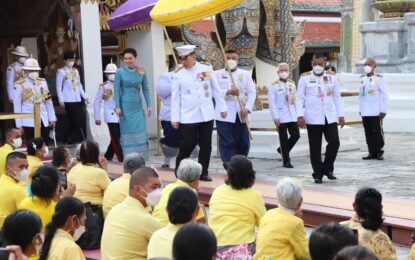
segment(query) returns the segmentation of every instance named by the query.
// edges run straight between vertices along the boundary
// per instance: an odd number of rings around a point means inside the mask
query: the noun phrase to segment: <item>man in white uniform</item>
[[[187,45],[175,48],[182,60],[184,68],[179,71],[174,75],[172,89],[171,119],[173,128],[177,129],[181,129],[183,137],[176,160],[176,171],[180,164],[181,160],[189,157],[196,145],[199,144],[200,150],[198,161],[203,167],[200,179],[204,181],[209,181],[213,180],[208,176],[208,171],[211,152],[211,143],[215,110],[212,98],[215,98],[217,109],[223,119],[227,117],[227,107],[216,77],[210,65],[203,64],[196,61],[195,46],[191,45]]]
[[[384,135],[383,134],[382,122],[386,115],[388,108],[388,96],[386,83],[382,75],[375,73],[376,61],[369,57],[365,62],[365,74],[361,76],[361,82],[359,100],[359,111],[362,118],[369,154],[361,159],[368,160],[372,159],[383,160]]]
[[[283,163],[283,167],[288,168],[294,168],[290,160],[289,153],[300,138],[300,134],[297,122],[297,116],[295,108],[296,87],[294,81],[289,79],[289,65],[286,63],[279,63],[277,72],[279,79],[273,82],[268,88],[268,98],[271,115],[279,135],[280,147],[276,150],[282,155]],[[290,136],[288,139],[287,131],[289,132]]]
[[[23,79],[16,81],[14,89],[14,97],[13,101],[14,109],[14,113],[25,113],[34,114],[34,102],[40,102],[41,130],[41,135],[47,144],[50,127],[55,128],[57,119],[55,113],[50,93],[45,79],[39,77],[39,72],[41,69],[37,61],[37,60],[30,58],[25,61],[23,68],[26,75]],[[22,119],[16,119],[16,127],[19,128],[22,134],[24,133],[26,138],[26,143],[34,137],[34,128],[35,126],[33,118],[26,118]]]
[[[105,158],[111,161],[115,154],[119,162],[123,162],[123,156],[122,149],[120,143],[120,132],[119,119],[115,111],[115,105],[113,95],[114,92],[113,89],[115,74],[117,70],[117,66],[111,62],[106,67],[104,72],[108,80],[99,86],[97,92],[94,102],[94,116],[96,125],[101,125],[101,114],[100,116],[101,106],[102,102],[104,102],[104,120],[108,127],[111,139],[105,154]]]
[[[315,55],[312,62],[313,70],[302,74],[298,86],[296,98],[296,106],[297,118],[299,127],[303,128],[307,127],[310,150],[310,158],[313,170],[313,176],[315,183],[322,183],[322,179],[325,175],[331,180],[335,180],[334,172],[334,164],[340,144],[337,123],[337,119],[342,128],[345,123],[343,110],[338,82],[335,75],[324,71],[325,59],[323,56]],[[321,153],[322,139],[323,133],[327,143],[324,162],[322,160]]]
[[[23,79],[24,75],[24,72],[22,68],[28,55],[26,48],[23,46],[17,46],[14,51],[10,52],[15,56],[15,61],[7,67],[7,75],[6,79],[7,83],[7,90],[8,98],[11,104],[13,101],[14,96],[13,94],[15,86],[16,81]]]

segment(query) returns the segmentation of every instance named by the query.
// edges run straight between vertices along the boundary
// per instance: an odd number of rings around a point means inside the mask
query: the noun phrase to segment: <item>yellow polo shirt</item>
[[[27,197],[27,193],[25,189],[19,185],[15,179],[4,174],[0,176],[0,229],[2,228],[5,218],[11,213],[17,210],[18,206],[20,205],[21,201]]]
[[[89,202],[94,205],[102,205],[104,192],[107,188],[111,182],[105,170],[102,169],[94,165],[85,165],[81,164],[75,168],[71,169],[68,175],[68,182],[76,185],[76,190],[74,196],[79,199],[84,203]]]
[[[74,238],[70,234],[65,231],[61,229],[57,229],[57,230],[52,240],[49,252],[47,258],[49,260],[85,260],[85,257],[80,247],[75,243]]]
[[[216,188],[213,193],[209,203],[210,216],[209,221],[209,225],[214,232],[217,238],[218,246],[227,246],[238,245],[246,243],[251,243],[255,241],[255,227],[259,225],[259,221],[266,214],[265,204],[260,193],[251,188],[239,190],[235,190],[229,185],[224,184]]]
[[[147,259],[147,249],[149,241],[154,232],[162,228],[162,224],[150,214],[148,210],[135,198],[128,196],[123,202],[115,206],[109,213],[105,221],[101,242],[101,252],[102,260],[129,259]]]
[[[125,172],[122,176],[112,182],[111,183],[105,191],[104,193],[103,202],[103,209],[104,217],[106,217],[112,208],[125,200],[129,193],[129,183],[131,176],[130,174],[126,173]]]
[[[160,222],[164,225],[165,225],[169,224],[169,220],[167,211],[166,210],[170,194],[175,188],[180,187],[190,187],[187,183],[180,180],[176,180],[178,181],[169,184],[163,189],[161,198],[159,202],[156,206],[153,211],[153,216],[159,219]],[[205,217],[204,212],[202,208],[202,206],[201,205],[197,216],[196,219],[197,220],[203,219]]]
[[[256,243],[256,253],[254,257],[255,260],[280,259],[289,260],[303,260],[310,258],[306,233],[303,220],[286,211],[279,208],[269,210],[261,220],[258,233],[258,237]]]
[[[169,223],[168,225],[156,231],[151,238],[149,242],[148,249],[148,256],[147,254],[148,259],[155,258],[167,258],[172,259],[173,257],[172,251],[173,241],[175,236],[177,232],[183,225],[176,225]]]
[[[0,146],[0,176],[4,174],[5,174],[6,170],[6,161],[7,157],[10,153],[14,151],[14,147],[9,144],[5,143],[1,148]]]
[[[55,211],[56,203],[54,200],[52,200],[48,202],[36,196],[32,196],[34,197],[28,197],[24,199],[23,200],[18,207],[18,209],[25,209],[33,211],[35,213],[41,218],[43,228],[44,232],[46,227],[51,221],[53,215]]]
[[[40,158],[39,158],[35,156],[28,155],[27,157],[28,161],[28,169],[30,178],[32,175],[33,177],[33,175],[37,169],[44,165]]]

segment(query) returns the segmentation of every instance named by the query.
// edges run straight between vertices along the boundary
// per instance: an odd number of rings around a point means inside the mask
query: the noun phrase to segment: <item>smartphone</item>
[[[0,260],[7,260],[9,259],[10,253],[8,249],[6,248],[0,247]]]
[[[59,170],[59,183],[60,187],[64,189],[65,190],[66,190],[68,185],[67,182],[67,174],[66,170]]]

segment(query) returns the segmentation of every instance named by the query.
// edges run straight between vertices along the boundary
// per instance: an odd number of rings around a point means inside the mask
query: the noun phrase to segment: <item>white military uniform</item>
[[[50,123],[57,121],[50,93],[45,79],[39,78],[35,81],[27,77],[23,80],[16,81],[13,101],[14,107],[14,113],[27,113],[34,114],[34,104],[35,98],[41,100],[40,107],[40,114],[42,123],[44,127],[49,127]],[[34,127],[34,118],[25,118],[23,119],[16,119],[16,128],[25,127]]]
[[[273,120],[278,120],[282,123],[297,122],[297,116],[295,108],[296,92],[296,88],[295,84],[292,80],[288,80],[285,82],[279,80],[275,80],[268,88],[268,97],[269,107],[271,114]]]
[[[217,79],[211,66],[197,62],[192,68],[188,69],[184,68],[177,72],[173,77],[172,92],[171,117],[171,122],[179,122],[184,124],[206,122],[215,119],[215,109],[212,100],[214,96],[218,112],[227,112],[226,104],[222,93],[221,92]]]
[[[344,115],[340,92],[336,76],[325,71],[323,75],[319,77],[312,72],[303,73],[300,79],[298,86],[296,98],[296,111],[298,117],[304,117],[306,124],[315,125],[325,125],[325,118],[329,124],[337,122],[338,117],[343,117]]]
[[[66,66],[65,67],[58,69],[56,77],[56,86],[58,97],[59,103],[69,103],[80,102],[82,101],[81,97],[88,102],[88,98],[84,91],[80,79],[79,71],[75,68],[70,68]]]
[[[102,101],[104,101],[104,119],[105,123],[119,123],[119,119],[115,112],[115,104],[113,94],[113,87],[114,83],[109,80],[99,86],[94,102],[94,117],[96,121],[101,119],[100,118],[100,114],[101,106]]]
[[[215,120],[226,122],[235,123],[236,119],[236,115],[238,115],[240,122],[243,122],[242,117],[240,112],[241,110],[239,103],[237,100],[236,96],[226,96],[227,91],[231,88],[232,82],[228,71],[222,69],[215,72],[219,83],[221,92],[226,102],[228,113],[227,118],[222,118],[220,113],[224,111],[220,111],[218,106],[216,106],[215,111]],[[256,96],[256,90],[251,76],[249,72],[241,69],[236,69],[232,74],[236,85],[235,87],[239,89],[239,97],[242,103],[248,111],[252,111]]]
[[[156,86],[156,90],[157,94],[161,99],[162,103],[161,110],[159,114],[159,120],[162,121],[171,121],[171,103],[172,87],[172,83],[175,72],[171,72],[167,72],[162,74],[159,78]]]
[[[16,61],[7,67],[7,89],[8,97],[10,101],[13,101],[14,95],[13,93],[15,89],[15,83],[20,80],[24,78],[23,64],[20,63]]]
[[[380,113],[387,113],[388,107],[388,95],[385,81],[381,74],[375,74],[371,76],[363,75],[362,74],[361,78],[359,101],[359,111],[362,117],[369,116],[379,116]]]

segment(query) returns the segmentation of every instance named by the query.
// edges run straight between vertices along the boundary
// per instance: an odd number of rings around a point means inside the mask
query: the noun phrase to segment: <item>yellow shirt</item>
[[[229,185],[224,184],[216,188],[213,193],[209,203],[210,214],[209,225],[214,232],[217,238],[218,246],[227,246],[238,245],[247,243],[251,243],[255,241],[255,227],[258,226],[261,218],[266,213],[265,204],[260,193],[251,188],[239,190],[235,190]]]
[[[129,183],[131,176],[130,174],[126,173],[125,172],[122,176],[112,182],[105,191],[103,199],[103,209],[104,217],[106,217],[112,208],[120,203],[125,200],[129,193]]]
[[[22,200],[27,197],[27,193],[25,189],[18,184],[17,181],[4,174],[0,176],[0,228],[1,228],[6,217],[11,213],[17,210],[18,207]]]
[[[168,225],[155,232],[151,238],[149,242],[148,249],[148,256],[147,254],[148,259],[155,258],[163,258],[161,257],[172,259],[173,257],[172,252],[173,240],[177,232],[182,225],[176,225],[169,223]]]
[[[7,143],[0,147],[0,176],[4,174],[5,174],[6,170],[6,161],[8,154],[9,154],[14,151],[14,147]]]
[[[81,249],[75,242],[73,237],[68,233],[62,229],[58,229],[55,234],[52,240],[50,248],[47,259],[50,260],[84,260],[85,258]]]
[[[411,252],[409,258],[409,260],[415,260],[415,244],[413,244],[411,248]]]
[[[258,237],[256,243],[256,253],[254,257],[255,260],[269,260],[267,259],[277,260],[281,259],[288,260],[310,259],[306,233],[303,220],[284,210],[279,208],[269,210],[261,220],[258,233]]]
[[[162,195],[159,202],[154,209],[153,213],[152,213],[154,217],[158,218],[160,222],[164,225],[165,225],[169,224],[169,220],[167,211],[166,210],[170,194],[175,188],[180,187],[190,187],[188,184],[180,180],[177,180],[176,182],[168,184],[162,191]],[[200,207],[198,214],[196,218],[198,220],[205,218],[204,213],[202,207]]]
[[[111,182],[105,170],[91,165],[83,165],[83,164],[70,170],[68,174],[68,182],[76,185],[76,190],[74,196],[79,199],[84,203],[89,202],[94,205],[102,205],[104,192],[107,188]]]
[[[33,175],[37,169],[44,165],[40,158],[39,158],[35,156],[28,155],[27,157],[28,161],[28,169],[30,178],[32,175],[33,177]]]
[[[41,218],[42,222],[43,230],[45,230],[45,227],[51,222],[52,218],[53,215],[55,211],[56,203],[53,199],[49,202],[48,202],[36,196],[32,197],[28,197],[23,200],[18,207],[18,209],[25,209],[33,211],[35,213]]]
[[[101,242],[101,250],[102,260],[133,259],[147,259],[147,249],[149,241],[154,232],[162,228],[162,224],[148,212],[148,210],[135,198],[128,196],[122,203],[115,206],[109,213],[105,221]]]

